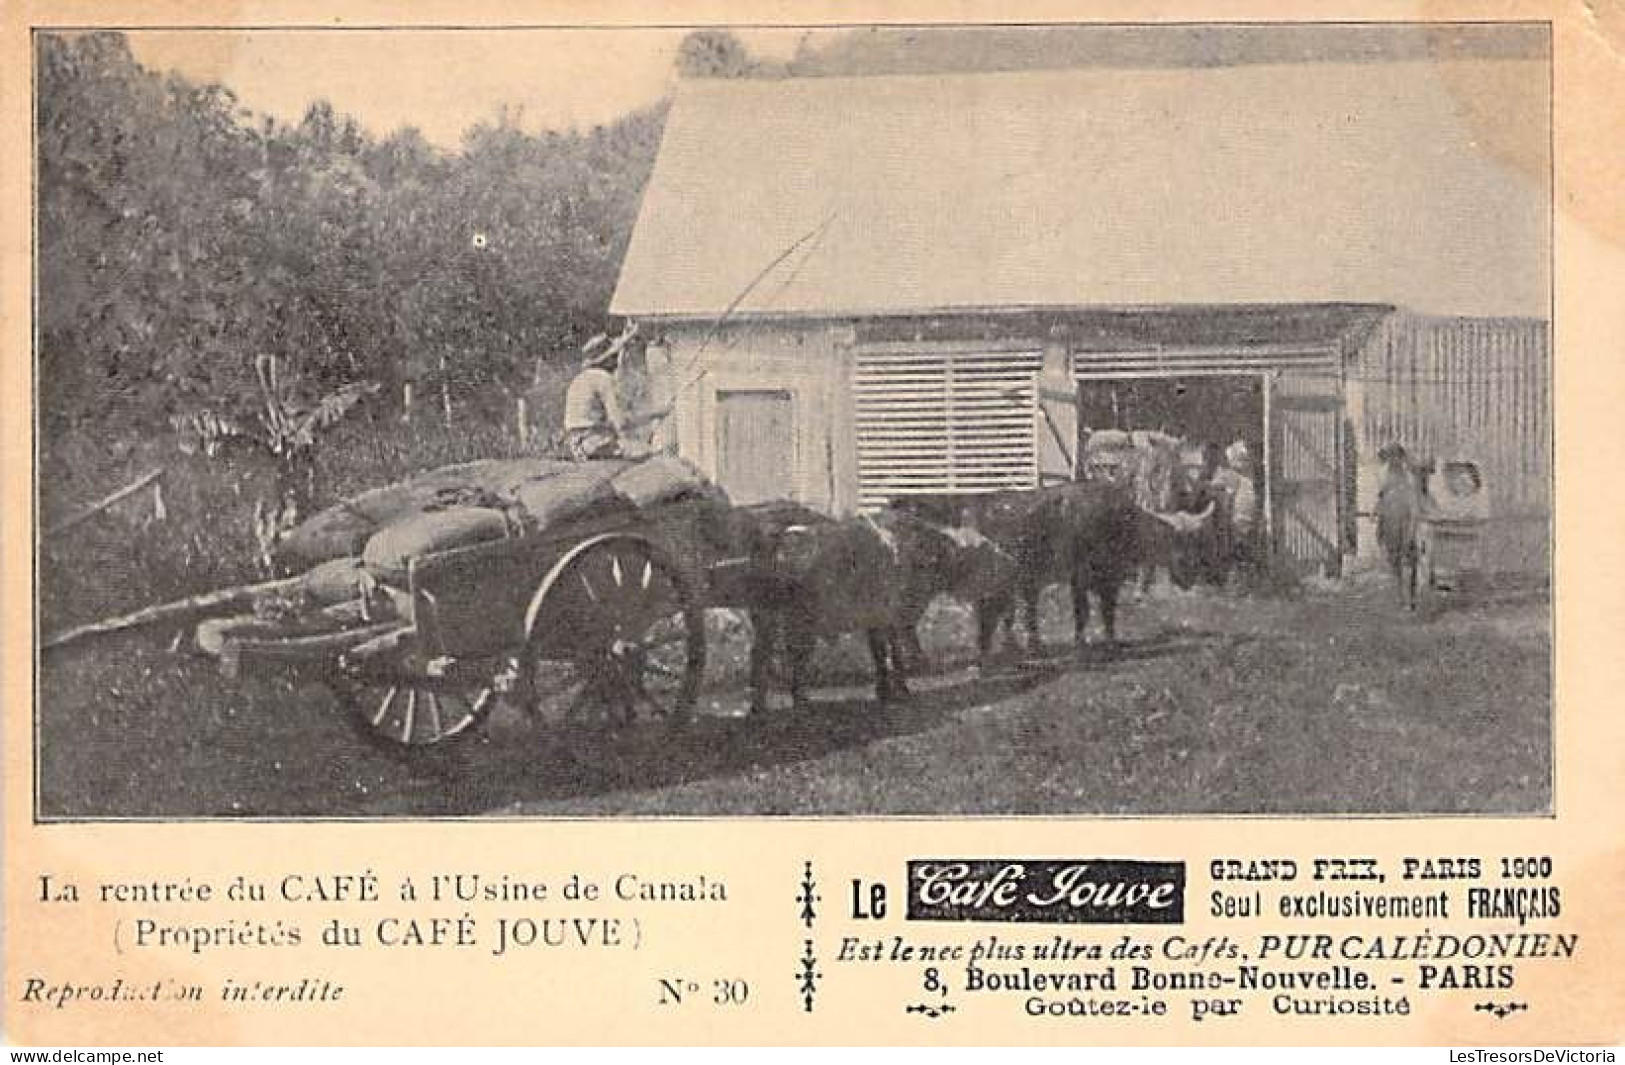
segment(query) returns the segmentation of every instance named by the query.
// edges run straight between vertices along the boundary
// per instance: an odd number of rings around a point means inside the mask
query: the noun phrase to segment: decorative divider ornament
[[[814,1010],[817,984],[822,978],[822,974],[818,969],[814,941],[809,934],[803,941],[803,950],[799,960],[799,968],[795,976],[804,1011],[809,1013]],[[817,920],[817,904],[823,900],[819,894],[811,860],[805,860],[799,891],[795,900],[800,908],[799,918],[810,934]]]

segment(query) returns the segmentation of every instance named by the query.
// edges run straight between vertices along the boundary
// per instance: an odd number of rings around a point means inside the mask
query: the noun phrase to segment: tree
[[[54,430],[94,425],[99,436],[133,438],[164,430],[174,416],[205,410],[234,418],[250,417],[262,402],[253,360],[270,352],[316,396],[357,381],[441,383],[459,403],[527,381],[536,358],[573,348],[601,324],[659,141],[664,105],[589,130],[526,133],[513,111],[469,129],[461,152],[442,156],[410,128],[378,140],[323,100],[290,126],[244,112],[227,90],[145,71],[118,34],[40,37],[39,128],[42,413]]]
[[[688,33],[679,46],[677,64],[680,76],[694,78],[734,78],[751,76],[756,71],[756,64],[743,44],[732,32],[722,29],[703,29]]]
[[[211,387],[219,373],[219,345],[233,308],[244,304],[243,289],[255,285],[238,238],[249,193],[253,134],[238,124],[234,98],[218,86],[198,87],[178,78],[160,78],[135,64],[121,35],[97,34],[75,39],[41,36],[38,138],[42,413],[49,424],[132,419],[152,424],[177,397]]]

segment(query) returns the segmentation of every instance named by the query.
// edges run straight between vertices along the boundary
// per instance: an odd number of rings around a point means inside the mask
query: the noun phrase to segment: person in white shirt
[[[636,333],[636,325],[630,326],[613,339],[605,334],[596,334],[582,347],[582,368],[568,386],[565,399],[564,418],[565,445],[571,458],[577,461],[621,457],[636,449],[623,436],[629,424],[615,375],[621,353]]]
[[[1224,452],[1224,464],[1213,476],[1211,487],[1224,501],[1223,514],[1227,517],[1230,561],[1243,581],[1250,581],[1256,576],[1257,560],[1256,532],[1258,515],[1258,496],[1254,481],[1251,454],[1245,442],[1237,439]]]

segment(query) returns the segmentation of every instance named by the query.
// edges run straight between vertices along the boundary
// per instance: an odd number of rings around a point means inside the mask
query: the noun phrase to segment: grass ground
[[[123,637],[49,659],[40,677],[40,812],[47,816],[429,816],[491,813],[552,816],[806,814],[835,815],[1349,813],[1536,813],[1551,805],[1551,648],[1545,591],[1504,587],[1425,622],[1400,614],[1385,583],[1352,583],[1276,600],[1170,593],[1125,608],[1126,646],[1118,656],[1061,652],[1070,635],[1056,588],[1046,605],[1045,629],[1053,652],[978,675],[966,665],[971,628],[964,611],[940,602],[924,626],[927,650],[938,665],[906,705],[882,711],[871,702],[855,640],[821,651],[817,668],[830,683],[806,711],[737,718],[741,633],[714,640],[714,690],[705,714],[681,734],[650,726],[595,743],[547,734],[506,710],[444,766],[414,766],[358,741],[321,686],[224,682],[206,663],[171,654],[150,637]]]

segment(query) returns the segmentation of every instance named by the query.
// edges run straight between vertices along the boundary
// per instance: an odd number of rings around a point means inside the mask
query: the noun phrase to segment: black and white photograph
[[[1193,23],[33,30],[34,819],[43,821],[655,818],[1548,817],[1553,816],[1553,45],[1550,23]]]

